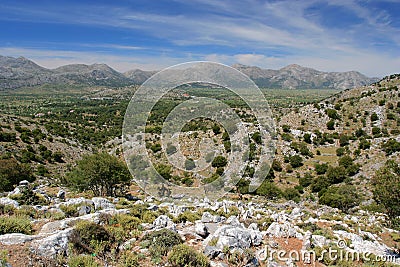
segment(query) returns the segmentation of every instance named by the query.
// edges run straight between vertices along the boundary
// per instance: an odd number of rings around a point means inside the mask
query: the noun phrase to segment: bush
[[[387,156],[391,155],[393,153],[400,151],[400,142],[398,142],[394,139],[391,139],[386,142],[382,144],[382,148],[384,152],[385,152]]]
[[[6,234],[9,233],[14,233],[31,234],[32,232],[32,228],[30,220],[28,218],[19,216],[4,216],[0,217],[0,235]]]
[[[154,257],[166,256],[173,246],[178,245],[183,243],[183,242],[179,234],[171,230],[167,229],[163,229],[149,233],[147,233],[142,239],[142,246],[149,249],[150,253]]]
[[[30,166],[25,164],[19,164],[16,159],[11,158],[9,159],[0,159],[0,191],[13,191],[14,185],[18,185],[20,181],[25,180],[32,182],[36,179],[35,178],[32,173]]]
[[[304,176],[299,179],[299,182],[300,186],[304,187],[308,187],[311,183],[312,185],[313,177],[310,173],[305,173]]]
[[[343,211],[347,212],[351,208],[357,206],[361,201],[359,196],[355,187],[350,185],[343,185],[339,186],[332,186],[327,189],[325,193],[320,197],[319,202],[320,204],[327,205],[332,207],[341,209]]]
[[[322,175],[325,174],[328,168],[329,167],[327,163],[324,163],[320,164],[316,163],[314,167],[316,172],[318,175]]]
[[[330,166],[327,171],[326,174],[326,176],[330,184],[334,184],[343,182],[346,178],[347,176],[345,167],[341,166],[335,167]]]
[[[259,187],[257,188],[256,193],[258,195],[264,196],[269,199],[274,199],[278,198],[282,195],[282,191],[272,182],[266,179],[265,179]]]
[[[191,211],[186,211],[184,212],[179,214],[178,217],[174,218],[173,222],[174,221],[176,223],[187,222],[187,221],[191,222],[195,222],[195,221],[200,219],[200,217],[197,213],[189,212]]]
[[[358,148],[362,150],[366,150],[370,148],[371,146],[371,142],[365,139],[366,138],[361,138],[363,139],[360,139],[360,142]]]
[[[345,135],[346,134],[341,134],[339,137],[339,143],[341,147],[347,146],[349,143],[349,138],[350,140],[349,136]]]
[[[400,191],[400,166],[396,162],[392,160],[388,160],[383,167],[380,168],[375,174],[371,181],[373,188],[373,193],[375,201],[386,209],[388,215],[392,220],[398,216],[400,216],[400,197],[399,199]]]
[[[326,125],[328,130],[334,130],[335,128],[335,121],[333,120],[329,120],[331,121],[328,121]]]
[[[77,162],[77,166],[66,176],[66,181],[69,186],[79,191],[83,191],[88,190],[92,191],[95,196],[115,196],[119,193],[122,194],[126,186],[128,186],[131,179],[131,176],[128,169],[124,163],[117,158],[106,153],[98,153],[100,154],[84,155],[82,159]]]
[[[124,267],[139,267],[140,265],[138,261],[138,255],[129,251],[124,251],[119,260],[119,265],[117,266]]]
[[[99,253],[103,253],[110,249],[110,245],[113,241],[113,239],[109,232],[106,230],[104,226],[96,224],[97,223],[86,221],[79,221],[75,226],[70,239],[71,242],[78,253],[93,253],[95,250]]]
[[[377,112],[376,114],[375,112],[371,114],[371,118],[370,116],[372,122],[375,121],[379,120],[379,118],[377,114]]]
[[[188,246],[184,244],[180,244],[182,245],[177,245],[173,247],[171,251],[168,255],[168,262],[173,266],[178,267],[182,266],[199,267],[209,267],[210,265],[209,261],[206,256],[196,251],[195,249]]]
[[[299,167],[303,165],[303,161],[302,157],[298,155],[293,155],[295,156],[291,156],[289,159],[291,167],[295,168]]]
[[[336,150],[336,155],[339,157],[343,156],[346,152],[346,149],[342,147],[338,148]]]
[[[276,159],[274,159],[272,163],[272,166],[271,166],[274,171],[280,172],[282,171],[282,167],[280,162]]]
[[[100,267],[100,265],[96,262],[94,257],[93,256],[85,255],[73,255],[69,257],[68,262],[68,266],[71,267]]]
[[[213,166],[211,167],[217,167],[215,168],[221,167],[225,167],[227,164],[227,159],[225,157],[221,156],[216,156],[213,160],[211,165]]]
[[[300,201],[300,195],[299,191],[294,188],[286,188],[283,193],[284,197],[288,200],[292,200],[296,202]]]
[[[335,120],[340,118],[339,114],[338,114],[337,110],[333,109],[327,109],[326,112],[327,115],[330,119]]]

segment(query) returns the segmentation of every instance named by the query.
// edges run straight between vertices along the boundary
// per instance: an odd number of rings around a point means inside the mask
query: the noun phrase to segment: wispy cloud
[[[71,51],[63,46],[62,52],[70,55],[69,62],[80,60],[85,63],[98,62],[108,62],[118,69],[125,69],[136,60],[136,64],[147,68],[151,66],[163,67],[167,63],[177,63],[187,60],[215,59],[224,63],[238,62],[246,64],[277,68],[290,63],[297,63],[326,70],[343,70],[355,69],[370,75],[381,75],[398,70],[400,54],[400,34],[398,14],[384,8],[380,1],[374,0],[367,1],[347,0],[327,1],[315,0],[293,1],[285,0],[281,1],[235,0],[231,1],[195,0],[190,1],[173,0],[169,9],[152,2],[150,9],[144,1],[90,5],[89,4],[65,3],[61,6],[50,4],[44,7],[32,4],[22,4],[0,5],[0,20],[17,20],[34,22],[57,23],[63,25],[75,25],[102,29],[106,32],[119,32],[127,38],[124,42],[112,40],[106,42],[98,40],[86,44],[77,40],[69,41],[77,43],[76,50],[80,47],[92,48],[97,51]],[[46,59],[46,64],[54,65],[68,59],[58,58],[55,50],[41,46],[40,50],[26,49],[21,52],[32,52],[38,61],[47,52],[55,57],[52,64],[50,55]],[[3,48],[0,53],[9,51]],[[122,55],[123,50],[127,52],[126,56]]]

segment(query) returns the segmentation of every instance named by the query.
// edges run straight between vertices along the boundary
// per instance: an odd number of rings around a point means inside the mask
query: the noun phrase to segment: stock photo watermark
[[[381,262],[394,263],[398,261],[398,257],[395,255],[375,255],[369,252],[356,251],[349,248],[345,240],[338,240],[335,245],[324,248],[318,251],[312,250],[290,250],[278,249],[278,246],[265,245],[263,249],[259,250],[256,255],[259,261],[264,262],[275,260],[282,262],[292,261],[293,262],[302,262],[305,264],[313,265],[317,262],[367,262]]]
[[[155,197],[172,198],[202,198],[206,197],[211,200],[218,199],[231,190],[239,181],[248,162],[249,152],[249,138],[251,134],[248,123],[243,122],[234,109],[211,93],[204,97],[190,98],[173,108],[163,122],[161,131],[157,137],[161,142],[162,151],[170,164],[173,168],[190,173],[199,178],[200,182],[195,185],[189,186],[180,186],[166,179],[154,165],[145,140],[155,137],[147,131],[147,123],[153,109],[160,100],[178,87],[187,84],[194,83],[211,84],[228,90],[240,98],[251,111],[255,119],[251,125],[260,135],[260,153],[254,165],[254,173],[248,191],[253,191],[258,188],[268,174],[274,156],[276,139],[275,126],[272,114],[267,101],[261,91],[250,78],[234,68],[217,63],[209,62],[189,62],[165,69],[154,75],[149,79],[136,91],[129,104],[125,115],[122,132],[124,157],[135,182],[147,193]],[[227,165],[220,177],[209,183],[201,183],[206,177],[202,173],[211,165],[210,160],[205,160],[206,155],[212,155],[215,159],[221,152],[210,139],[203,138],[199,143],[200,158],[193,160],[192,170],[186,170],[184,164],[189,158],[184,155],[179,142],[180,134],[184,126],[191,121],[198,118],[208,119],[220,124],[227,132],[232,149],[227,155]],[[166,152],[169,147],[173,147],[177,150],[172,155]]]

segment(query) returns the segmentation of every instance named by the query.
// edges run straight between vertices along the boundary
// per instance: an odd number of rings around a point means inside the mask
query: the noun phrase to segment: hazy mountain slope
[[[279,70],[263,69],[257,67],[241,65],[242,64],[236,64],[232,66],[247,75],[260,87],[277,88],[302,89],[344,89],[357,87],[370,84],[378,80],[375,78],[370,78],[356,71],[342,72],[324,72],[309,68],[304,67],[294,64],[285,67]]]
[[[94,64],[90,65],[78,64],[67,65],[54,69],[46,69],[23,57],[16,58],[0,56],[0,90],[14,89],[21,87],[48,84],[69,84],[95,86],[112,86],[116,87],[134,84],[141,84],[154,74],[157,71],[145,71],[137,69],[121,73],[104,64]],[[259,87],[276,88],[305,89],[343,89],[356,87],[366,85],[376,81],[377,79],[367,77],[356,71],[344,72],[324,72],[309,68],[293,64],[278,70],[262,69],[258,67],[254,67],[237,64],[232,66],[241,71],[250,77]]]

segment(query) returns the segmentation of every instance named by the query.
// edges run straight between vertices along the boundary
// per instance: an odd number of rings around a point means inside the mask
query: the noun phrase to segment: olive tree
[[[130,184],[131,176],[127,167],[124,162],[113,156],[106,153],[98,153],[100,154],[84,155],[82,159],[78,161],[74,169],[66,175],[66,182],[70,187],[79,191],[92,191],[95,196],[115,196],[120,193]]]

